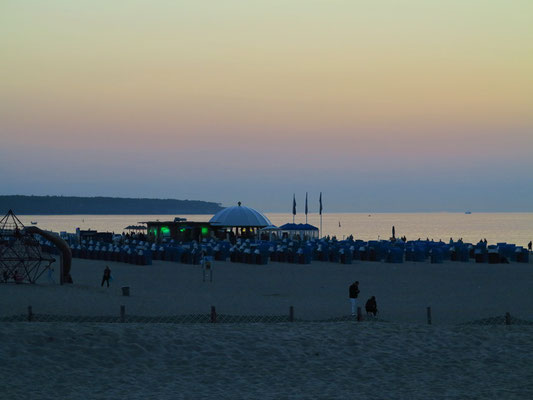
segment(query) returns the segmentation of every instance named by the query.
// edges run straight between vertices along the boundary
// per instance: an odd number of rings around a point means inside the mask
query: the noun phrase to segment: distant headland
[[[87,214],[116,215],[127,214],[214,214],[223,208],[220,203],[192,200],[162,199],[134,198],[96,197],[51,196],[0,195],[0,213],[5,214],[10,208],[18,215],[64,215]]]

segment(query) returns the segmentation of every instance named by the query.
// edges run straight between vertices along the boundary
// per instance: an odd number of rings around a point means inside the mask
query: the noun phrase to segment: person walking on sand
[[[358,295],[360,291],[358,287],[359,283],[360,282],[356,281],[349,287],[349,297],[351,305],[351,315],[354,316],[356,315],[357,305],[357,301]]]
[[[109,283],[111,275],[111,271],[107,265],[104,271],[102,280],[101,285],[103,288],[104,282],[107,282],[107,287],[109,287]]]
[[[532,250],[532,244],[533,244],[531,240],[528,244],[528,249],[530,253]]]

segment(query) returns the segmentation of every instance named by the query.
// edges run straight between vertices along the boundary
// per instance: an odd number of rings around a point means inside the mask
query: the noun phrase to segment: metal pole
[[[432,324],[432,320],[431,307],[427,307],[427,322],[430,326]]]
[[[126,306],[122,305],[120,307],[120,322],[123,323],[125,322],[125,307]]]
[[[215,306],[211,306],[211,323],[216,323],[217,316]]]
[[[33,318],[32,306],[28,306],[28,321],[30,321],[31,322]]]
[[[294,320],[294,307],[292,306],[290,306],[289,311],[289,322],[293,322]]]

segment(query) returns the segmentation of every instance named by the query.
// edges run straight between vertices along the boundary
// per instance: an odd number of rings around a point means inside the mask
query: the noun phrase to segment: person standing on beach
[[[532,249],[532,242],[531,240],[528,244],[528,249],[531,253]]]
[[[111,275],[111,271],[109,267],[106,264],[106,267],[104,271],[102,280],[101,285],[103,288],[104,282],[107,282],[107,287],[109,287],[109,283]]]
[[[360,291],[358,287],[359,283],[360,282],[356,281],[349,287],[349,295],[351,306],[351,315],[354,316],[356,315],[357,305],[357,301],[358,295]]]

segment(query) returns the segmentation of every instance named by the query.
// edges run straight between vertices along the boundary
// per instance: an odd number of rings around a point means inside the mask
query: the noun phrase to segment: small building
[[[291,238],[298,236],[301,240],[308,238],[308,239],[315,238],[319,238],[319,229],[313,225],[307,224],[302,224],[288,223],[279,227],[279,228],[283,235],[286,235]]]
[[[138,234],[145,233],[146,229],[147,229],[145,225],[130,225],[126,227],[125,226],[124,230],[130,232],[128,233]]]
[[[83,241],[90,242],[91,240],[94,242],[104,242],[108,243],[112,242],[113,236],[113,232],[99,232],[95,230],[81,230],[77,229],[77,233],[79,238],[80,243]]]
[[[177,218],[173,221],[151,221],[143,222],[147,227],[147,232],[148,240],[160,241],[166,238],[181,242],[196,241],[213,236],[217,229],[212,227],[209,222],[196,222],[188,221],[183,218]]]
[[[233,237],[255,237],[258,233],[259,229],[272,225],[270,221],[261,213],[251,208],[243,206],[239,202],[237,206],[229,207],[220,211],[216,214],[207,222],[198,222],[188,221],[184,218],[175,217],[174,221],[156,221],[138,222],[146,225],[147,231],[147,239],[153,241],[160,241],[165,238],[186,242],[191,241],[196,241],[211,237],[215,237],[219,239],[229,239]]]

